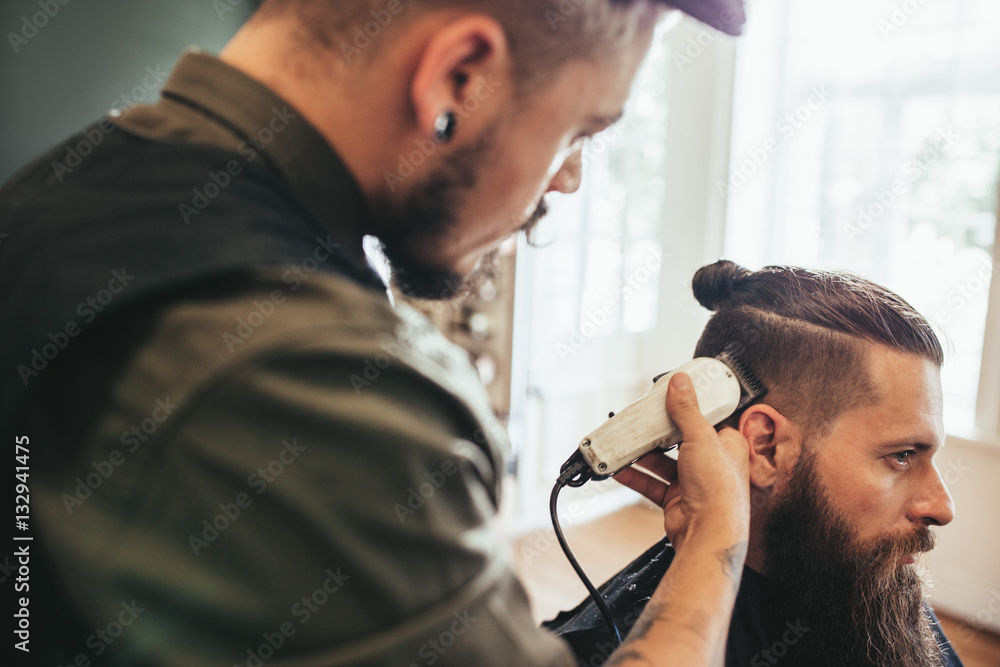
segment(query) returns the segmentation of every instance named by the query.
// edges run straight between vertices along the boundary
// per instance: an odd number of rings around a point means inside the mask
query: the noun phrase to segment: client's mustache
[[[866,551],[863,558],[856,559],[856,564],[860,570],[867,565],[877,563],[894,564],[906,556],[928,552],[935,547],[935,535],[928,527],[923,526],[908,534],[897,536],[884,536],[876,541],[872,547]]]
[[[928,552],[935,547],[935,536],[928,527],[924,526],[917,529],[911,534],[892,539],[895,553],[902,556],[904,555]]]

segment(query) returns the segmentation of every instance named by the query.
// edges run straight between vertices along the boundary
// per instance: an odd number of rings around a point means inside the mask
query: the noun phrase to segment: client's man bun
[[[742,345],[739,356],[748,371],[768,387],[768,403],[791,420],[807,429],[830,424],[845,409],[879,400],[878,383],[869,373],[869,356],[874,344],[921,357],[940,368],[944,354],[932,326],[910,304],[888,289],[850,272],[774,265],[753,272],[730,261],[721,260],[697,270],[692,282],[693,293],[702,305],[713,312],[694,351],[694,357],[715,357],[735,342]]]
[[[700,268],[693,277],[692,284],[694,296],[702,306],[711,311],[716,311],[728,306],[737,282],[752,272],[730,260],[720,259],[714,263]]]

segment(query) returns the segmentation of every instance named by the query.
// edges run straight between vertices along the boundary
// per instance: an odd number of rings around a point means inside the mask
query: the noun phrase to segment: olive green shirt
[[[467,356],[413,309],[391,305],[380,282],[364,263],[361,242],[367,210],[359,188],[327,142],[291,107],[267,88],[211,56],[188,52],[174,71],[158,104],[128,110],[113,120],[120,129],[154,141],[210,144],[231,149],[238,161],[261,160],[293,189],[304,207],[332,232],[299,265],[254,269],[233,289],[203,289],[158,311],[122,368],[83,446],[63,468],[36,479],[34,510],[68,595],[97,633],[78,651],[96,664],[150,664],[181,667],[232,665],[280,667],[334,665],[572,665],[571,655],[562,641],[534,626],[523,588],[511,571],[506,545],[495,526],[507,441]],[[358,265],[342,274],[315,270],[318,259],[337,251]],[[196,234],[198,213],[188,212]]]

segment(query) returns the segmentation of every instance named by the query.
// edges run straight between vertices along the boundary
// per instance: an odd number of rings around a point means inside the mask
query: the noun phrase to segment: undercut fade
[[[694,295],[705,308],[715,311],[696,346],[695,356],[716,356],[731,342],[736,342],[742,360],[769,390],[765,400],[809,433],[823,432],[841,412],[879,398],[869,371],[869,355],[873,344],[921,357],[941,367],[944,354],[938,337],[927,320],[903,299],[890,290],[849,272],[820,271],[788,266],[768,266],[755,273],[725,259],[699,269],[693,280]]]
[[[389,33],[417,17],[434,10],[458,9],[491,15],[504,27],[514,64],[514,73],[518,94],[530,93],[551,80],[566,63],[580,59],[601,60],[616,47],[631,40],[642,22],[656,19],[662,9],[677,7],[720,30],[734,35],[740,33],[745,19],[742,0],[675,0],[672,4],[660,0],[274,0],[263,0],[252,21],[290,15],[297,18],[309,45],[320,47],[341,55],[348,64],[363,63],[377,54],[384,45],[391,43]]]

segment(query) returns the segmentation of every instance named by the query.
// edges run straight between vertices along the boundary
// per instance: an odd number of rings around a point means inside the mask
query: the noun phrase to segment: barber
[[[31,436],[36,567],[32,611],[38,633],[31,658],[44,664],[279,665],[572,665],[566,646],[534,625],[523,589],[509,568],[502,539],[493,529],[508,442],[467,359],[413,310],[391,304],[383,283],[364,258],[363,237],[378,237],[398,288],[412,296],[447,299],[470,289],[503,239],[531,229],[544,214],[544,194],[578,189],[583,142],[618,119],[665,5],[650,1],[440,0],[338,3],[315,0],[267,0],[217,58],[193,51],[183,56],[156,103],[109,116],[68,141],[74,146],[99,132],[103,138],[73,170],[53,172],[64,145],[25,168],[0,190],[0,217],[5,227],[0,283],[18,288],[0,296],[4,341],[1,423]],[[630,469],[616,478],[664,507],[665,524],[677,538],[677,557],[639,623],[609,665],[709,665],[720,659],[745,553],[749,518],[746,442],[731,429],[718,433],[700,416],[691,383],[681,374],[672,380],[665,406],[686,437],[678,464],[653,456],[645,464],[671,485]],[[738,2],[684,0],[684,11],[735,34],[743,19]]]

